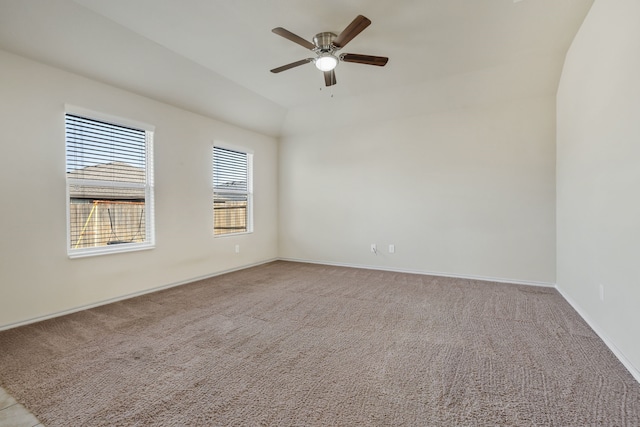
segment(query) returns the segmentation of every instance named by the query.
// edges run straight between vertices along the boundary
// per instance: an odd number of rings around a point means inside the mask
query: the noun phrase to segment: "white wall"
[[[385,99],[379,96],[329,102],[320,107],[305,107],[290,112],[280,148],[280,256],[284,258],[410,271],[551,284],[555,282],[555,88],[552,78],[527,80],[531,73],[560,71],[539,69],[546,62],[536,58],[530,69],[520,64],[510,64],[396,92]],[[370,243],[378,244],[378,256],[370,252]],[[396,254],[388,253],[388,244],[395,244]]]
[[[557,97],[557,263],[557,283],[558,287],[627,364],[640,381],[640,78],[640,24],[640,3],[636,0],[597,0],[579,31],[567,56]],[[604,285],[604,300],[600,299],[600,285]]]
[[[0,192],[2,199],[0,210],[0,328],[79,307],[272,259],[277,257],[277,140],[188,112],[97,82],[0,51]],[[66,235],[64,103],[155,125],[154,163],[155,167],[156,249],[145,251],[69,260],[66,253]],[[211,150],[214,139],[254,149],[255,233],[247,235],[219,238],[212,237]],[[234,254],[235,244],[240,244],[241,254]]]

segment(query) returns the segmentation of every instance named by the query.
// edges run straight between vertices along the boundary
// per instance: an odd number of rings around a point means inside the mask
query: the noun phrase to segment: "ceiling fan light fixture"
[[[326,53],[321,55],[315,59],[315,66],[320,70],[324,72],[329,71],[335,69],[338,63],[338,59],[330,53]]]

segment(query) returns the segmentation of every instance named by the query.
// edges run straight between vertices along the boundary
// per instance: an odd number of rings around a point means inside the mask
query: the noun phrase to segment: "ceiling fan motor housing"
[[[316,46],[318,51],[323,52],[332,52],[337,49],[333,44],[333,40],[338,36],[331,32],[323,32],[317,34],[313,39],[314,43]]]

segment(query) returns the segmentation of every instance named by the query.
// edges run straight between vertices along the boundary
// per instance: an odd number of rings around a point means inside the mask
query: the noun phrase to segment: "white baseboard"
[[[309,260],[305,259],[287,258],[279,258],[279,260],[286,261],[343,267],[366,269],[375,270],[414,274],[435,276],[456,278],[483,281],[513,284],[534,286],[551,287],[555,288],[555,283],[531,281],[527,281],[515,279],[491,277],[470,275],[456,274],[423,270],[401,269],[377,266],[342,263]]]
[[[132,293],[104,300],[99,301],[95,303],[84,305],[53,313],[28,319],[21,321],[4,325],[0,325],[0,331],[14,328],[46,320],[101,306],[120,301],[151,293],[202,280],[221,275],[257,266],[278,260],[277,258],[273,258],[255,263],[224,270],[207,275],[192,278],[185,280],[164,285],[145,290]]]
[[[635,378],[638,383],[640,383],[640,372],[629,360],[617,347],[602,330],[586,313],[580,306],[559,287],[556,284],[556,288],[562,296],[592,329],[630,373]]]

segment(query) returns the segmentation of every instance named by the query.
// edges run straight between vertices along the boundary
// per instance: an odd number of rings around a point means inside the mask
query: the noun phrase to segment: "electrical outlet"
[[[605,297],[605,291],[604,286],[605,285],[601,284],[599,286],[599,297],[601,301],[604,301]]]
[[[238,254],[240,253],[240,246],[241,245],[237,244],[235,246],[235,253]]]
[[[377,254],[377,245],[374,243],[372,243],[370,249],[372,253]]]
[[[391,254],[395,253],[395,245],[393,244],[389,244],[388,248],[388,252]]]

